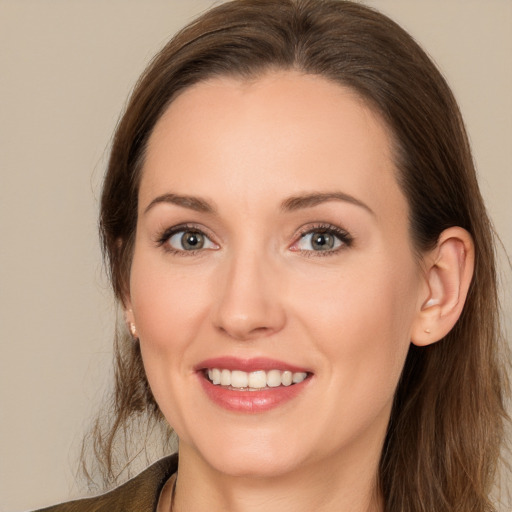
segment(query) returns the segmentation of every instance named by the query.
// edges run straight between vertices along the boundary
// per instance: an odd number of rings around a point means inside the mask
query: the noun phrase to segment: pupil
[[[185,249],[197,249],[202,247],[204,243],[204,237],[199,233],[187,232],[182,235],[182,244]]]
[[[334,238],[328,233],[314,233],[312,237],[312,244],[313,248],[320,250],[324,250],[333,248],[334,242]]]

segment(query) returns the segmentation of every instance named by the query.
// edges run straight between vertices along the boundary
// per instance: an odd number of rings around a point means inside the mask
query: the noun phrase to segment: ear
[[[124,311],[125,321],[129,331],[134,338],[138,338],[138,335],[132,308],[131,303],[129,299],[125,299],[123,302],[124,306]]]
[[[131,299],[129,289],[129,284],[126,282],[122,282],[120,291],[121,297],[121,304],[124,312],[125,322],[128,329],[134,339],[138,338],[137,330],[133,313]],[[116,249],[118,253],[118,258],[122,250],[125,243],[121,237],[116,238]]]
[[[425,346],[441,340],[453,327],[457,321],[463,309],[473,274],[474,266],[474,245],[471,235],[461,227],[451,227],[442,232],[435,248],[424,257],[426,291],[420,302],[420,308],[412,326],[411,339],[412,343],[418,346]]]

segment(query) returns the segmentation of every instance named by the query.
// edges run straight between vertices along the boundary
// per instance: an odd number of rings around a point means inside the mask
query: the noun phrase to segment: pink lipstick
[[[202,386],[208,398],[218,405],[228,410],[249,413],[254,413],[267,411],[285,403],[292,399],[305,390],[311,379],[312,374],[308,369],[289,364],[282,361],[265,358],[242,359],[231,357],[221,357],[205,360],[198,364],[195,369]]]

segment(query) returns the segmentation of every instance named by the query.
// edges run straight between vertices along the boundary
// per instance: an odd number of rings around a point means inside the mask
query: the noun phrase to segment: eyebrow
[[[341,201],[351,203],[364,209],[375,216],[375,212],[370,207],[360,200],[348,194],[341,192],[325,192],[323,193],[310,193],[291,197],[282,202],[281,209],[286,212],[292,212],[301,209],[313,207],[328,201]]]
[[[157,197],[151,201],[149,205],[145,208],[144,213],[145,214],[157,204],[166,203],[172,204],[196,211],[206,213],[215,213],[215,208],[205,200],[194,196],[186,196],[169,193]]]
[[[306,208],[310,208],[329,201],[341,201],[356,205],[364,209],[375,216],[375,214],[371,208],[363,202],[356,198],[348,194],[341,192],[325,192],[321,193],[309,193],[290,197],[284,200],[281,204],[281,210],[287,212],[291,212]],[[216,212],[216,208],[206,200],[193,196],[187,196],[169,193],[157,197],[151,201],[144,211],[144,215],[151,209],[158,204],[165,203],[172,204],[199,212],[212,214]]]

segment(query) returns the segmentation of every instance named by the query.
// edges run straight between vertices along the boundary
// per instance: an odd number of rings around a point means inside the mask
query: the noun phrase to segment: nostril
[[[278,330],[270,327],[264,326],[254,327],[248,324],[239,323],[237,324],[232,324],[228,326],[224,325],[219,326],[219,330],[223,333],[231,338],[236,340],[241,341],[249,340],[257,338],[264,337],[271,335]]]

